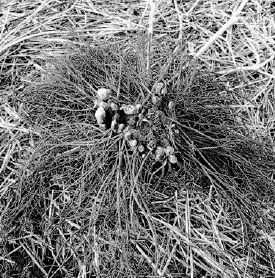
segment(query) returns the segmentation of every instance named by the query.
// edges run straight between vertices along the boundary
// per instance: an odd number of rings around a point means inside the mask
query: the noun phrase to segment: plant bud
[[[175,154],[174,153],[174,148],[171,146],[167,146],[165,150],[165,151],[167,155],[167,156]]]
[[[137,112],[140,112],[142,108],[142,105],[140,104],[136,104],[136,107],[135,105]]]
[[[131,140],[128,141],[128,142],[131,147],[134,148],[137,146],[137,140],[133,139]]]
[[[145,151],[145,147],[143,145],[139,145],[138,147],[138,151],[141,153],[143,153]]]
[[[101,101],[105,101],[109,99],[111,95],[111,90],[109,89],[104,88],[100,88],[100,90],[99,88],[97,92],[98,100]]]
[[[174,155],[169,155],[169,162],[172,164],[176,164],[178,162],[177,157],[173,154]]]
[[[161,82],[157,83],[156,83],[154,87],[154,90],[156,94],[160,95],[161,93],[162,88],[163,90],[164,84]]]
[[[121,110],[123,110],[126,115],[133,115],[138,113],[138,110],[136,106],[132,105],[122,105]]]
[[[116,118],[114,118],[111,123],[111,130],[116,131],[118,126],[118,124]]]
[[[159,161],[163,159],[165,155],[165,149],[159,146],[158,146],[156,150],[155,156],[156,155],[155,157],[157,161]]]
[[[118,109],[118,105],[113,102],[112,103],[111,101],[110,106],[113,111],[117,111]]]
[[[105,108],[100,107],[96,110],[95,115],[96,119],[98,124],[101,125],[99,124],[104,124],[106,115],[106,113],[104,109]]]
[[[120,133],[125,129],[125,124],[121,123],[123,124],[119,124],[117,132]]]
[[[125,140],[129,141],[132,135],[132,132],[130,131],[126,131],[124,134],[124,136]]]
[[[175,105],[173,101],[169,101],[168,108],[170,110],[174,110],[175,109]]]

